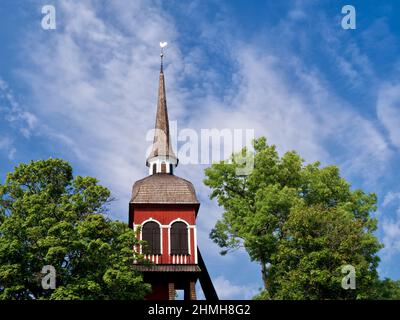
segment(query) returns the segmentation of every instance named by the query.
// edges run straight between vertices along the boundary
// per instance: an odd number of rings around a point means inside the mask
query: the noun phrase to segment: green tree
[[[377,278],[376,268],[378,260],[375,254],[378,246],[376,238],[370,233],[363,230],[364,224],[359,219],[355,219],[352,213],[340,207],[327,207],[319,205],[309,207],[305,206],[293,208],[283,228],[284,238],[279,242],[277,250],[272,259],[275,265],[271,269],[274,298],[283,299],[325,299],[372,298],[374,294],[374,282]],[[351,264],[356,270],[356,290],[344,290],[340,284],[344,276],[341,272],[342,266]]]
[[[280,158],[274,145],[268,145],[265,138],[254,139],[254,168],[248,176],[238,176],[235,170],[244,166],[236,159],[247,152],[244,150],[227,161],[215,163],[204,171],[206,176],[204,183],[211,188],[210,199],[216,198],[219,205],[224,208],[224,213],[209,235],[222,249],[221,254],[243,247],[248,253],[251,260],[259,263],[265,290],[257,297],[279,299],[367,298],[371,296],[370,289],[378,279],[376,269],[379,259],[376,254],[382,246],[373,234],[378,222],[369,215],[376,209],[376,196],[359,190],[351,190],[349,183],[340,176],[339,169],[335,166],[321,167],[319,162],[305,165],[303,159],[294,151],[287,152]],[[341,288],[341,267],[348,264],[352,265],[357,269],[357,290],[345,290]]]
[[[14,172],[8,174],[4,185],[0,185],[0,299],[142,299],[149,289],[148,285],[143,283],[142,276],[133,270],[132,264],[135,257],[132,248],[137,242],[132,230],[124,223],[107,219],[103,214],[110,199],[110,193],[108,189],[99,185],[97,180],[91,177],[73,176],[71,167],[67,162],[57,159],[48,159],[19,165]],[[41,282],[43,276],[40,272],[45,265],[55,266],[56,272],[56,289],[43,290]]]
[[[386,278],[382,280],[379,280],[376,286],[376,294],[375,298],[377,299],[384,300],[400,300],[400,280],[395,281],[388,278]]]

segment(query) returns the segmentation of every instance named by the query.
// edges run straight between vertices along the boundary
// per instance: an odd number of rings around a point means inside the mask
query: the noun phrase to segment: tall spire
[[[155,131],[152,150],[147,159],[146,164],[150,169],[150,174],[160,172],[172,174],[173,169],[172,168],[177,166],[178,160],[175,154],[174,154],[170,140],[169,123],[165,87],[165,82],[163,68],[163,58],[164,56],[163,49],[166,45],[165,41],[164,43],[160,43],[161,49],[161,62],[159,80],[158,97],[156,118],[155,127]]]

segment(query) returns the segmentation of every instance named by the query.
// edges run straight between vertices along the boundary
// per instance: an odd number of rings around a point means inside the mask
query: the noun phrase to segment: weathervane
[[[161,62],[161,72],[163,72],[163,62],[164,52],[164,48],[167,47],[168,43],[166,42],[160,42],[161,54],[160,52]]]

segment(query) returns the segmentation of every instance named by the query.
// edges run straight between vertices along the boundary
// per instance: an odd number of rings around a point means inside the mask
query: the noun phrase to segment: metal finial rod
[[[164,48],[169,44],[166,42],[160,42],[161,53],[160,54],[161,62],[160,71],[163,72],[163,62],[164,52]]]

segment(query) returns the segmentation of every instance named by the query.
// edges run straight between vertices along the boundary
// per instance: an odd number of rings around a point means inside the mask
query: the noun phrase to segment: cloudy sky
[[[400,163],[400,30],[400,2],[394,1],[212,1],[52,0],[1,0],[0,5],[0,180],[18,164],[34,159],[61,157],[71,162],[76,174],[95,176],[111,190],[116,200],[110,208],[111,218],[127,221],[130,190],[134,181],[146,175],[145,154],[150,142],[145,138],[155,121],[159,62],[159,41],[168,41],[165,65],[166,86],[170,120],[175,122],[178,133],[189,128],[200,134],[201,129],[253,129],[256,136],[266,136],[269,142],[277,145],[279,152],[295,149],[309,162],[319,160],[325,165],[336,163],[353,187],[377,193],[379,201],[378,210],[375,215],[379,220],[378,238],[386,245],[380,254],[382,260],[379,269],[381,277],[400,278]],[[204,164],[179,165],[176,174],[194,182],[201,204],[198,220],[199,244],[218,292],[222,298],[250,298],[262,286],[259,268],[243,251],[223,257],[218,254],[218,249],[208,238],[208,233],[223,210],[207,198],[209,190],[202,185]],[[342,7],[350,2],[356,9],[356,30],[345,30],[341,27]],[[41,25],[43,6],[51,4],[56,8],[56,30],[44,30]]]

